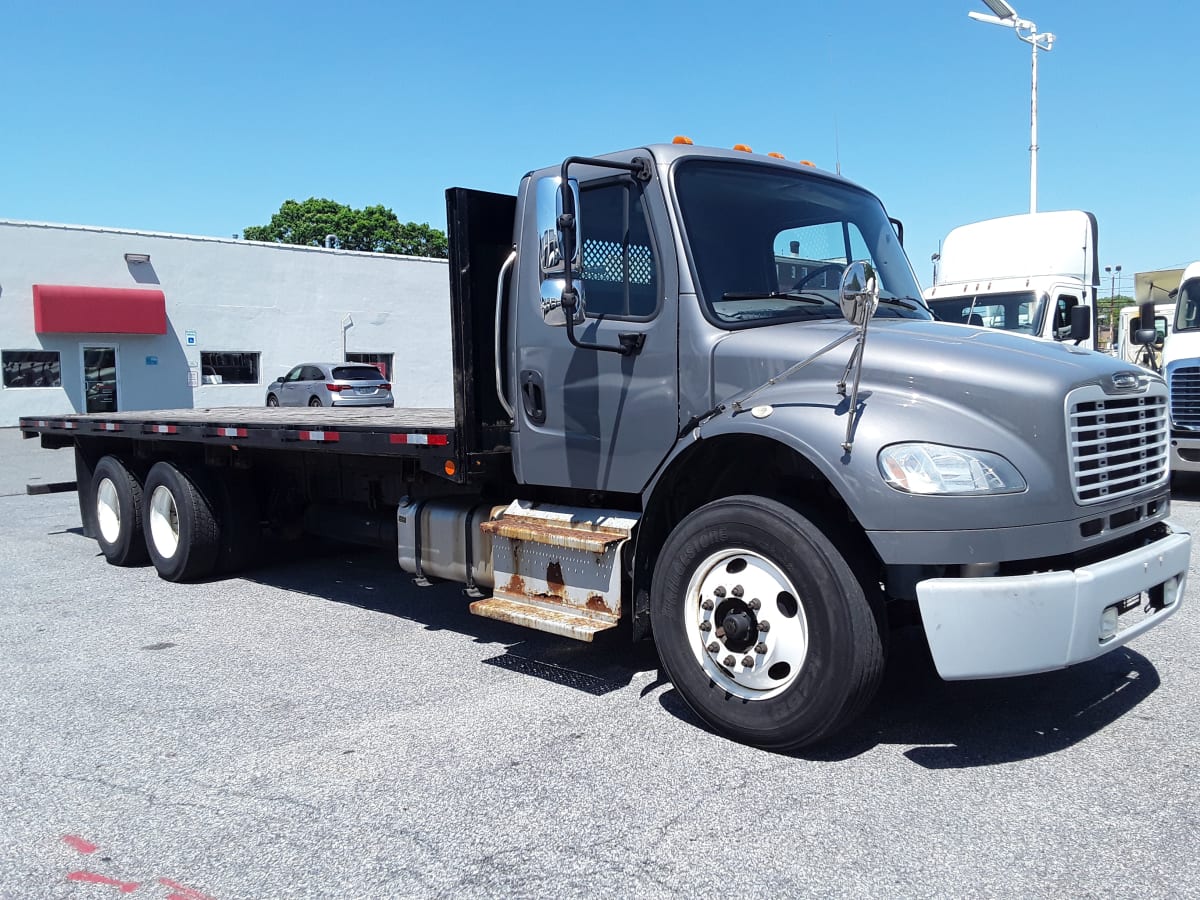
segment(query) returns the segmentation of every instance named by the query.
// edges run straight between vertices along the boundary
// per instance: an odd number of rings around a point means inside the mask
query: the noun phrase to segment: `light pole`
[[[1111,274],[1110,291],[1110,310],[1109,314],[1110,328],[1112,336],[1110,342],[1114,349],[1119,338],[1118,329],[1118,320],[1117,311],[1115,303],[1115,284],[1123,267],[1119,264],[1114,266],[1105,266],[1105,272]]]
[[[1011,28],[1019,39],[1031,45],[1032,50],[1030,172],[1030,213],[1035,213],[1037,205],[1037,84],[1038,50],[1051,51],[1056,35],[1049,33],[1038,34],[1036,23],[1019,18],[1014,8],[1005,0],[982,0],[996,15],[988,15],[972,11],[968,12],[968,16],[975,20]]]

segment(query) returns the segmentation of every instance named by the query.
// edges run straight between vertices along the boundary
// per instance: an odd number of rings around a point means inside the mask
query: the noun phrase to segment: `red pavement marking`
[[[160,884],[178,892],[168,895],[168,900],[213,900],[215,899],[194,889],[168,879],[160,877],[158,880]]]
[[[81,871],[69,872],[67,878],[68,880],[99,884],[118,887],[122,893],[131,893],[139,887],[139,883],[131,882],[124,882],[99,874]]]
[[[97,850],[98,846],[93,844],[81,837],[74,835],[63,835],[62,840],[71,847],[81,853],[90,854]]]

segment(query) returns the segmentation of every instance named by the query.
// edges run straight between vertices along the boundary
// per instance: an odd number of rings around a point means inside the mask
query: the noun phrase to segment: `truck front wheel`
[[[651,601],[651,623],[662,666],[683,699],[709,726],[734,739],[773,750],[792,750],[825,739],[850,722],[870,701],[881,679],[884,661],[883,641],[866,589],[832,541],[805,516],[781,503],[761,497],[735,496],[711,502],[688,515],[667,539],[655,569]]]
[[[201,578],[211,573],[215,567],[220,549],[220,528],[213,497],[214,493],[201,474],[186,471],[169,462],[158,462],[150,470],[145,481],[143,521],[147,550],[161,578],[176,582]]]
[[[91,487],[91,495],[94,505],[97,542],[108,563],[119,566],[130,566],[145,562],[147,551],[143,535],[142,516],[143,492],[142,482],[132,470],[116,457],[110,455],[102,457],[95,467]]]

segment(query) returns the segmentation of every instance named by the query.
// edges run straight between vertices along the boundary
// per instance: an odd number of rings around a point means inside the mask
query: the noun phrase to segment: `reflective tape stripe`
[[[245,437],[247,434],[247,429],[243,428],[229,427],[218,427],[216,431],[217,436],[226,437]]]
[[[339,433],[334,431],[302,431],[299,432],[299,439],[303,441],[330,442],[337,442],[339,439]]]
[[[390,437],[390,443],[396,444],[419,445],[442,446],[448,445],[448,435],[444,434],[405,433],[401,434],[392,434]]]

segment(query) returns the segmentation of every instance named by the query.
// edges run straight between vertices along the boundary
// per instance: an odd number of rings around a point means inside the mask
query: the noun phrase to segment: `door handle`
[[[520,374],[520,382],[523,406],[526,416],[532,424],[543,425],[546,420],[546,411],[544,381],[541,373],[531,370],[523,370]]]

